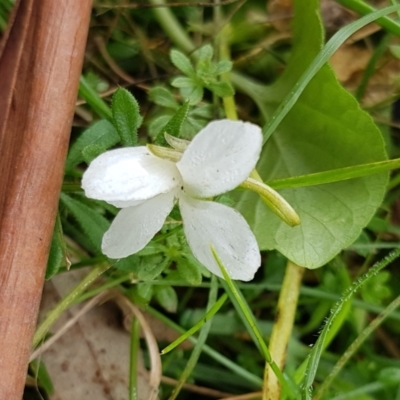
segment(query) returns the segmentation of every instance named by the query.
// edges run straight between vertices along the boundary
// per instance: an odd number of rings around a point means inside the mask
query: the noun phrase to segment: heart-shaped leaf
[[[361,110],[355,99],[341,87],[330,67],[326,65],[315,76],[264,147],[257,169],[265,181],[318,172],[365,163],[386,160],[384,145],[380,132],[368,114]],[[345,181],[309,187],[286,189],[281,192],[301,217],[301,224],[293,228],[286,225],[264,205],[261,199],[252,193],[246,192],[241,194],[238,207],[249,222],[257,237],[261,249],[277,249],[295,263],[308,268],[316,268],[323,265],[355,240],[372,217],[382,201],[388,177],[387,172]],[[323,32],[319,16],[319,2],[315,0],[295,1],[294,40],[292,57],[284,74],[273,86],[258,86],[254,96],[266,116],[271,116],[319,52],[323,44]]]

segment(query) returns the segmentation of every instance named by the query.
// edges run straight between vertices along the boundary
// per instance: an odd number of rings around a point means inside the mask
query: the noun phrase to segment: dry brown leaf
[[[273,27],[277,30],[283,32],[291,30],[291,23],[293,15],[293,0],[272,0],[268,2],[267,6],[267,10],[269,17],[269,19]]]
[[[334,0],[321,0],[321,15],[326,30],[329,37],[344,26],[354,21],[359,18],[358,14],[340,5]],[[291,30],[291,23],[293,15],[293,0],[273,0],[268,2],[267,9],[270,21],[274,28],[282,32],[286,32]],[[370,24],[359,30],[347,40],[348,43],[353,43],[367,37],[381,29],[377,24]],[[382,0],[380,3],[382,6]]]
[[[372,49],[361,47],[353,45],[344,45],[338,49],[330,59],[330,63],[333,68],[336,75],[340,82],[344,84],[349,83],[355,78],[358,79],[357,74],[364,71],[372,55]]]
[[[387,100],[397,96],[400,90],[400,60],[396,59],[389,59],[387,56],[386,60],[382,58],[381,63],[382,67],[378,68],[374,75],[370,79],[367,86],[365,94],[362,100],[363,107],[372,107],[386,101]]]
[[[130,337],[121,324],[121,313],[117,306],[109,302],[89,311],[48,350],[41,357],[47,368],[54,385],[55,393],[50,400],[78,399],[119,400],[128,399],[128,382],[129,360]],[[41,311],[42,316],[49,310],[76,285],[86,273],[82,271],[58,275],[45,285]],[[139,360],[138,370],[139,374],[138,378],[139,400],[149,400],[151,391],[148,381],[148,373],[144,368],[142,360]],[[61,328],[82,306],[78,305],[73,307],[64,314],[51,329],[52,333]]]

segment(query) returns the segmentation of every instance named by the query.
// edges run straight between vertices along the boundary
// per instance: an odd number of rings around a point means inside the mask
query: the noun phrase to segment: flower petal
[[[211,251],[210,246],[212,244],[231,278],[244,281],[250,281],[261,264],[260,252],[255,238],[244,218],[234,209],[215,202],[197,200],[181,195],[179,201],[184,227],[184,231],[189,245],[195,257],[208,269],[217,276],[222,277],[220,269]]]
[[[125,208],[120,211],[103,237],[102,246],[103,253],[109,257],[114,259],[126,257],[135,253],[143,249],[146,245],[162,227],[166,218],[173,208],[175,192],[168,193],[159,195],[133,207]]]
[[[256,165],[261,151],[262,143],[261,128],[248,122],[224,120],[212,122],[197,134],[184,153],[182,159],[176,164],[183,178],[185,190],[189,195],[199,197],[209,197],[224,193],[235,188],[247,178]]]
[[[181,185],[181,177],[174,163],[154,156],[150,152],[146,147],[131,147],[112,150],[104,153],[91,162],[87,170],[83,175],[82,186],[87,197],[106,201],[119,207],[129,207],[135,205],[137,201],[146,200],[161,193],[165,193],[171,190],[178,185]]]

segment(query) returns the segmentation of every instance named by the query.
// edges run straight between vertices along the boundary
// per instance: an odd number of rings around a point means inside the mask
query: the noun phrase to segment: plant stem
[[[188,53],[194,52],[192,51],[196,49],[192,41],[168,7],[164,0],[150,0],[151,4],[158,5],[165,4],[165,7],[155,7],[153,10],[154,15],[162,27],[165,33],[177,47]]]
[[[362,344],[373,332],[396,308],[400,306],[400,296],[399,296],[389,304],[382,313],[377,316],[361,333],[356,339],[348,348],[343,354],[334,367],[328,377],[324,380],[322,384],[319,388],[313,400],[319,400],[345,365],[349,360],[355,353]]]
[[[139,342],[140,324],[137,318],[134,317],[132,321],[131,330],[130,353],[130,364],[129,387],[129,400],[138,400],[138,392],[137,381],[138,369],[137,369],[139,353]]]
[[[279,298],[277,312],[277,317],[272,332],[269,346],[272,358],[278,366],[282,372],[285,363],[287,346],[291,335],[294,321],[304,268],[299,266],[292,262],[288,261],[282,287]],[[276,376],[268,364],[266,364],[263,388],[263,400],[280,400],[281,386]]]
[[[262,384],[262,380],[256,375],[244,368],[236,364],[228,358],[223,355],[209,346],[205,344],[202,349],[204,353],[211,357],[214,360],[224,366],[235,374],[244,379],[251,385],[255,388],[259,388]],[[186,329],[183,328],[163,315],[163,314],[148,306],[146,310],[148,313],[164,323],[169,327],[173,329],[182,334],[186,333]],[[198,342],[198,339],[192,336],[187,339],[191,342],[195,344]]]
[[[175,400],[183,386],[191,374],[197,363],[202,351],[204,345],[209,333],[211,326],[212,320],[208,320],[202,328],[199,335],[197,342],[194,348],[186,366],[181,376],[177,385],[174,389],[168,400]],[[216,277],[212,276],[207,307],[207,313],[213,307],[216,302],[218,291],[218,282]]]
[[[60,303],[51,311],[37,329],[33,339],[33,348],[35,348],[44,338],[49,329],[54,322],[60,317],[62,313],[72,305],[77,297],[81,295],[88,287],[94,281],[110,267],[110,263],[102,263],[91,271]]]
[[[364,2],[360,0],[337,0],[338,3],[362,15],[367,15],[372,12],[376,11],[376,9]],[[396,22],[390,18],[385,16],[376,20],[376,23],[387,30],[387,31],[392,33],[400,37],[400,25]]]
[[[230,54],[230,50],[228,42],[229,30],[229,25],[226,25],[221,31],[219,36],[220,40],[219,45],[219,50],[220,60],[230,60],[231,58]],[[238,120],[238,116],[237,114],[235,100],[234,96],[231,96],[222,98],[226,118],[233,120]],[[228,72],[221,76],[221,80],[230,83],[230,73]]]

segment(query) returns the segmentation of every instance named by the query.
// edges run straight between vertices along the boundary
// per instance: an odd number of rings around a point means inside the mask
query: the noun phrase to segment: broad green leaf
[[[164,137],[164,132],[166,132],[172,136],[179,137],[182,126],[187,117],[189,109],[189,103],[185,102],[177,111],[164,127],[159,133],[156,138],[155,143],[161,145],[167,145]]]
[[[171,50],[170,55],[171,62],[175,65],[176,69],[177,68],[187,76],[191,76],[195,74],[195,72],[191,62],[189,58],[185,55],[179,51],[175,50]]]
[[[142,121],[139,111],[139,106],[136,100],[128,90],[119,87],[118,90],[114,93],[112,101],[112,111],[114,124],[120,136],[122,142],[124,146],[133,146],[137,144],[137,131]]]
[[[266,181],[313,173],[386,159],[383,140],[379,131],[368,114],[361,110],[354,98],[340,86],[330,67],[325,65],[315,76],[264,147],[257,169],[261,176]],[[280,192],[301,217],[301,225],[293,228],[285,225],[279,218],[266,208],[261,199],[249,192],[241,194],[238,207],[248,220],[256,235],[261,249],[277,249],[296,264],[309,268],[318,268],[330,260],[342,249],[350,245],[359,235],[362,229],[372,217],[382,201],[388,177],[387,172],[346,181],[310,187],[286,189]],[[293,53],[287,69],[279,81],[270,87],[257,87],[258,102],[270,117],[319,52],[323,43],[323,33],[318,12],[319,2],[315,0],[305,2],[297,0],[295,4],[294,36]]]
[[[116,144],[120,141],[119,135],[113,125],[108,120],[100,120],[84,131],[72,145],[67,158],[66,165],[67,170],[72,168],[83,161],[90,161],[84,153],[91,149],[91,154],[95,157]],[[95,153],[92,152],[96,149]]]
[[[101,215],[95,210],[91,208],[79,201],[61,192],[60,198],[61,202],[70,212],[76,220],[82,230],[99,253],[101,253],[101,242],[104,234],[110,225],[109,221]]]

